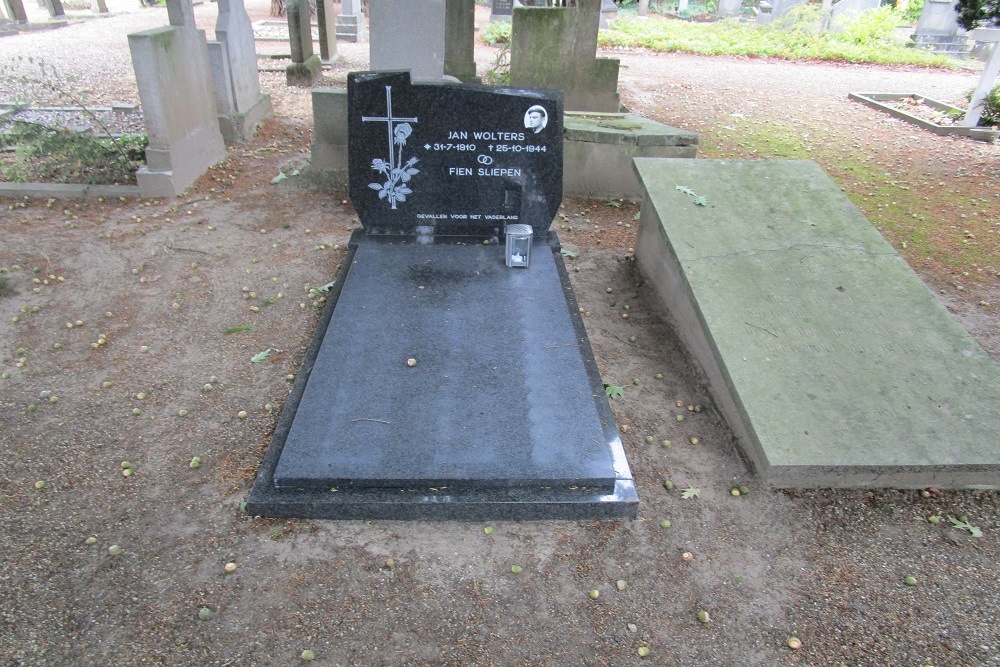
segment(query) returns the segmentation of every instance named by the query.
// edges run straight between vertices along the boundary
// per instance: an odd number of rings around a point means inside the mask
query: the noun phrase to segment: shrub
[[[900,14],[889,7],[881,7],[874,10],[865,11],[837,23],[840,31],[835,34],[839,38],[860,45],[872,45],[882,42],[888,42],[894,30],[900,23]]]
[[[507,21],[494,21],[489,24],[484,31],[482,37],[483,41],[491,46],[495,46],[499,44],[509,44],[511,37],[511,22]]]
[[[134,173],[144,162],[144,151],[148,143],[146,135],[115,138],[96,136],[88,132],[80,132],[14,120],[10,130],[2,139],[2,143],[15,147],[14,157],[9,163],[0,165],[0,177],[12,181],[84,182],[89,184],[134,182]]]

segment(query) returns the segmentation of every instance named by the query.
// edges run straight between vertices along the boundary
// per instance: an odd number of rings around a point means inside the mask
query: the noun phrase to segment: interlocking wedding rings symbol
[[[485,165],[489,165],[493,163],[493,158],[488,155],[482,154],[478,156],[478,163]]]

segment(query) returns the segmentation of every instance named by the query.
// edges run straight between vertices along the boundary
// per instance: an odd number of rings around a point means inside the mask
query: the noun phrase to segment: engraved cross
[[[394,140],[394,123],[401,122],[418,122],[417,117],[409,118],[393,118],[392,111],[391,86],[386,86],[386,100],[387,112],[385,117],[370,117],[362,116],[361,120],[364,122],[386,122],[389,144],[389,148],[390,164],[393,169],[395,167]]]

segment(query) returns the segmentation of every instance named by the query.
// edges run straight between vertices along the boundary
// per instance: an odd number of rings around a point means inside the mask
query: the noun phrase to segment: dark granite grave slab
[[[415,238],[357,236],[354,253],[337,284],[343,291],[333,294],[247,503],[251,515],[346,519],[376,518],[509,519],[635,518],[638,497],[567,276],[555,243],[536,243],[530,270],[510,270],[503,266],[502,246],[469,239],[464,243],[420,245]],[[407,367],[406,359],[417,358],[417,366]]]
[[[532,224],[536,236],[544,237],[562,199],[562,92],[557,90],[504,88],[470,85],[423,84],[411,85],[408,72],[362,72],[348,75],[350,196],[368,234],[415,234],[501,236],[506,223]]]
[[[364,229],[353,236],[350,255],[332,293],[246,506],[250,513],[263,516],[343,519],[392,518],[478,519],[635,518],[639,499],[554,235],[547,233],[562,195],[562,95],[559,91],[411,84],[406,72],[349,74],[350,192]],[[530,268],[505,266],[504,227],[510,223],[531,224],[534,234]]]

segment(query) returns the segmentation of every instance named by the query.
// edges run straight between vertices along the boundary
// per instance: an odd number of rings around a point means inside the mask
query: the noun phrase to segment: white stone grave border
[[[913,124],[940,136],[950,135],[967,137],[976,140],[994,144],[1000,136],[1000,130],[982,127],[968,127],[960,125],[949,126],[936,124],[908,113],[884,103],[909,98],[916,99],[927,105],[945,112],[953,113],[960,117],[965,115],[966,110],[916,93],[853,93],[848,94],[849,98]]]

